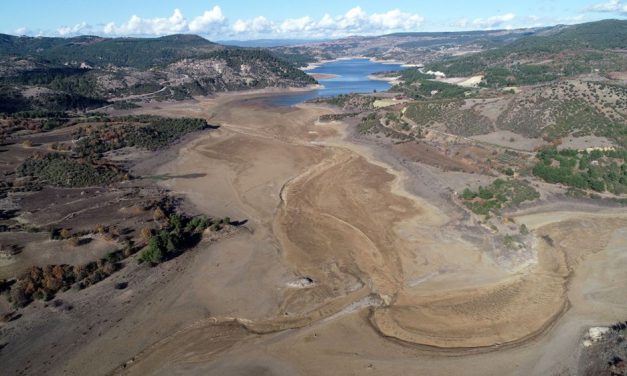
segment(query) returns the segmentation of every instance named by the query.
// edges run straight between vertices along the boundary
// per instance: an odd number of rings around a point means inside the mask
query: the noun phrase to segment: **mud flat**
[[[188,143],[173,161],[160,167],[159,173],[198,174],[198,179],[169,179],[162,184],[170,190],[185,195],[196,208],[248,219],[249,233],[216,248],[214,257],[237,260],[236,265],[221,264],[219,286],[193,285],[194,292],[214,301],[211,315],[147,349],[119,371],[131,374],[191,372],[201,374],[243,374],[263,370],[271,374],[319,374],[322,363],[334,369],[334,374],[351,374],[362,368],[380,374],[404,374],[418,366],[426,374],[448,374],[463,370],[465,374],[543,374],[572,368],[580,334],[588,324],[618,320],[627,314],[627,304],[616,300],[617,296],[605,274],[621,275],[626,261],[607,264],[618,244],[625,244],[626,213],[607,209],[594,215],[587,212],[554,213],[550,212],[514,216],[515,223],[524,223],[534,232],[532,253],[498,248],[485,228],[469,238],[456,213],[434,205],[404,189],[411,177],[382,160],[368,145],[358,145],[346,139],[346,126],[338,123],[316,124],[317,117],[331,110],[310,105],[280,110],[259,105],[252,94],[222,96],[193,103],[194,109],[222,127],[218,131]],[[582,291],[587,285],[612,292],[594,298],[614,309],[606,311],[588,309],[591,297]],[[154,111],[168,115],[182,112],[184,103]],[[591,272],[587,267],[588,258],[612,270]],[[569,360],[558,364],[548,358],[549,354]],[[304,287],[292,282],[303,278],[312,282]],[[579,280],[584,277],[595,281],[584,286]],[[502,263],[503,253],[516,262]],[[209,273],[213,266],[196,265]]]

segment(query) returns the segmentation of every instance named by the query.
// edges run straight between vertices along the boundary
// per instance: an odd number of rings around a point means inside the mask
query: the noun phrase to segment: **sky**
[[[579,23],[609,18],[627,19],[627,0],[538,0],[516,1],[488,0],[441,0],[437,1],[411,0],[378,1],[366,0],[259,0],[255,1],[233,0],[116,0],[98,1],[76,0],[0,0],[0,32],[15,35],[72,37],[77,35],[124,36],[157,36],[180,33],[198,34],[212,40],[289,39],[323,39],[357,35],[372,35],[408,31],[447,31],[505,29]]]

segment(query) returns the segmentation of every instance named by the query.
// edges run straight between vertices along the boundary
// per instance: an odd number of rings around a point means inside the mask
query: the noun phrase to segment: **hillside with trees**
[[[426,69],[443,72],[449,76],[467,76],[481,74],[485,75],[484,85],[494,87],[534,84],[596,71],[603,73],[627,69],[627,60],[621,50],[627,47],[627,21],[617,20],[604,20],[571,26],[558,26],[544,32],[522,38],[507,44],[478,53],[446,59],[427,65]]]
[[[173,35],[156,38],[106,38],[87,36],[70,38],[22,37],[0,34],[0,90],[2,98],[0,112],[10,113],[19,111],[42,110],[84,110],[102,106],[111,98],[141,95],[160,100],[189,98],[194,95],[204,95],[216,92],[273,87],[300,87],[317,83],[314,79],[289,63],[262,49],[248,49],[223,46],[194,35]]]

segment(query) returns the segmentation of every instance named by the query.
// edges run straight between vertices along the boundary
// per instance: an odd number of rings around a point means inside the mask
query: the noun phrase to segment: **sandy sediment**
[[[484,243],[465,240],[462,229],[449,214],[404,190],[407,176],[377,159],[369,148],[346,141],[343,125],[315,124],[318,116],[331,111],[323,107],[303,106],[287,109],[269,109],[252,101],[255,95],[246,96],[228,95],[154,110],[163,114],[180,114],[190,105],[222,128],[192,142],[181,150],[176,159],[160,168],[159,173],[202,174],[197,179],[170,179],[162,184],[173,191],[184,195],[201,210],[249,220],[250,235],[225,246],[227,252],[237,252],[240,246],[266,256],[266,260],[251,256],[251,262],[264,265],[263,271],[247,263],[239,268],[240,278],[256,280],[254,296],[240,283],[224,292],[211,289],[217,299],[226,294],[243,299],[229,299],[229,309],[165,340],[146,351],[127,372],[141,373],[159,361],[165,371],[176,369],[177,365],[217,360],[252,359],[229,347],[240,341],[245,349],[272,337],[274,359],[290,354],[306,369],[307,352],[320,359],[325,358],[315,340],[306,340],[313,329],[367,325],[380,341],[395,339],[403,346],[448,350],[479,350],[527,342],[550,330],[569,310],[574,300],[569,298],[571,280],[585,258],[603,252],[616,230],[627,226],[625,213],[606,212],[593,217],[585,213],[545,213],[515,218],[534,230],[534,251],[520,268],[505,268],[492,255],[517,251],[495,249],[488,232]],[[210,345],[217,326],[230,325],[237,323],[230,346]],[[296,288],[289,282],[305,276],[314,282],[306,288]],[[166,351],[184,343],[189,355],[177,350],[168,356]],[[278,373],[286,363],[271,361],[269,367]],[[372,352],[372,347],[362,344],[363,351]],[[338,339],[351,344],[355,339]]]
[[[371,80],[384,81],[388,82],[392,85],[396,85],[400,83],[401,81],[401,76],[385,76],[370,74],[372,75],[368,75],[368,78]]]
[[[310,73],[309,75],[313,77],[313,78],[317,80],[321,80],[332,79],[338,77],[338,75],[333,74],[315,73]]]

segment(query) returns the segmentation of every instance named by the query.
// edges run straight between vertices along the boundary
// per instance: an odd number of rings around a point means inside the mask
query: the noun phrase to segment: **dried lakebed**
[[[225,95],[153,110],[161,114],[202,113],[222,128],[187,144],[173,161],[160,167],[159,174],[199,175],[194,179],[171,179],[162,183],[168,189],[186,195],[192,204],[205,211],[249,219],[247,231],[212,248],[212,255],[194,265],[190,296],[210,306],[209,316],[151,346],[118,371],[131,374],[191,372],[200,374],[243,373],[262,368],[273,374],[316,374],[316,364],[336,365],[337,374],[350,374],[357,367],[374,367],[384,374],[401,374],[420,364],[426,373],[437,374],[463,370],[467,374],[502,374],[498,367],[520,359],[510,374],[544,374],[556,366],[546,356],[571,357],[577,350],[579,333],[589,322],[609,323],[627,314],[627,305],[613,281],[624,278],[625,257],[609,262],[626,243],[627,212],[620,211],[537,212],[513,217],[533,231],[533,251],[509,257],[517,262],[504,264],[498,255],[516,250],[498,249],[485,229],[468,227],[455,216],[406,191],[404,182],[411,178],[376,159],[368,148],[350,143],[343,124],[316,125],[316,118],[330,110],[308,105],[279,110],[244,102],[255,95]],[[467,231],[479,232],[484,240],[468,240]],[[305,276],[312,284],[294,285]],[[607,265],[603,272],[588,265]],[[590,309],[591,302],[599,306],[613,309]],[[451,351],[461,356],[449,359]],[[582,277],[594,281],[583,284]],[[355,350],[346,354],[341,348]]]

